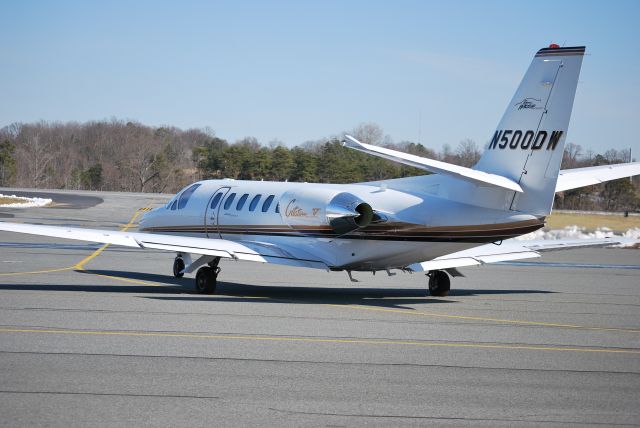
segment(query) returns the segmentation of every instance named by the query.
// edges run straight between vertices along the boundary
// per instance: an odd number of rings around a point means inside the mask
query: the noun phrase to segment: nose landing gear
[[[437,297],[442,297],[447,296],[450,290],[450,280],[448,275],[445,271],[439,270],[430,271],[427,275],[429,277],[429,281],[428,286],[430,295]]]
[[[174,260],[173,267],[173,273],[174,277],[179,278],[183,277],[184,275],[185,264],[183,259],[181,256],[177,256]]]

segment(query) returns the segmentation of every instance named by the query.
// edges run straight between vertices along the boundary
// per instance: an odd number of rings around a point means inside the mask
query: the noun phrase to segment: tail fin
[[[556,45],[538,51],[515,94],[508,106],[487,148],[474,169],[506,177],[518,183],[523,188],[523,193],[515,193],[509,209],[543,216],[551,212],[566,136],[585,47],[571,47],[561,48]]]

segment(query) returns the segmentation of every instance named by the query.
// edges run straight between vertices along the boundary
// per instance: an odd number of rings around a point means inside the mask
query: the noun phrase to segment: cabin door
[[[223,199],[230,189],[230,187],[221,187],[211,196],[207,204],[204,221],[206,236],[209,238],[221,238],[218,228],[219,221],[218,218]]]

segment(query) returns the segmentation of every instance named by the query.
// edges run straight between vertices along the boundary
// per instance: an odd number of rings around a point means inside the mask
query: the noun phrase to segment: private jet
[[[354,184],[327,184],[230,180],[204,180],[191,184],[179,192],[164,206],[151,210],[141,218],[138,232],[103,230],[0,222],[0,230],[171,252],[176,254],[172,274],[178,277],[195,272],[195,289],[201,293],[215,293],[221,258],[345,272],[354,282],[353,272],[424,272],[428,277],[428,289],[432,296],[446,296],[450,289],[450,276],[460,276],[459,267],[536,257],[543,251],[590,246],[605,246],[625,241],[619,238],[577,240],[519,241],[511,239],[541,229],[551,211],[555,193],[640,174],[640,162],[564,170],[560,169],[572,108],[585,48],[552,45],[537,52],[479,161],[474,167],[468,168],[364,143],[349,135],[344,138],[344,147],[425,170],[427,175]]]

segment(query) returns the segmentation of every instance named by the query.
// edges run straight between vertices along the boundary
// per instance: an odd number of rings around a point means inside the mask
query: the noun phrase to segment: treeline
[[[14,124],[0,129],[0,186],[174,193],[190,182],[205,178],[224,178],[333,183],[347,183],[419,175],[422,171],[341,147],[340,136],[306,142],[289,149],[276,140],[262,146],[255,138],[250,137],[231,143],[219,137],[210,129],[181,129],[173,127],[150,127],[134,122],[113,120],[82,123],[59,123],[41,122],[26,124]],[[454,149],[447,145],[439,153],[414,142],[394,143],[376,124],[363,124],[349,132],[361,141],[464,166],[473,166],[480,158],[481,150],[473,140],[462,140]],[[627,180],[620,180],[613,183],[567,192],[557,198],[556,206],[560,208],[580,209],[636,210],[640,207],[635,187]],[[570,168],[628,161],[626,152],[608,151],[603,154],[583,153],[579,145],[568,144],[563,163],[563,168]]]
[[[247,137],[232,144],[218,137],[209,129],[195,129],[183,130],[173,127],[149,127],[138,123],[112,120],[83,123],[59,123],[41,122],[26,124],[14,124],[0,129],[0,185],[21,187],[150,192],[175,192],[189,183],[202,178],[220,178],[320,182],[353,182],[421,174],[421,171],[343,148],[337,137],[307,142],[291,149],[274,140],[264,147],[255,138]],[[447,147],[441,155],[419,144],[409,143],[394,144],[376,124],[364,124],[350,132],[364,141],[410,152],[418,155],[441,159],[460,164],[471,165],[479,158],[480,152],[475,143],[469,140],[461,142],[456,152]]]
[[[261,146],[254,138],[246,138],[233,144],[214,137],[203,146],[193,147],[193,159],[201,178],[231,178],[240,179],[332,183],[346,183],[368,181],[425,174],[424,171],[344,148],[339,138],[332,138],[327,141],[308,142],[290,149],[281,145],[274,144],[270,147]],[[475,144],[468,141],[461,143],[457,151],[447,156],[447,160],[460,164],[470,165],[476,162],[479,157],[479,152]],[[444,157],[421,145],[409,142],[397,144],[387,142],[386,147],[436,159]],[[469,144],[473,144],[474,150],[465,150]]]

